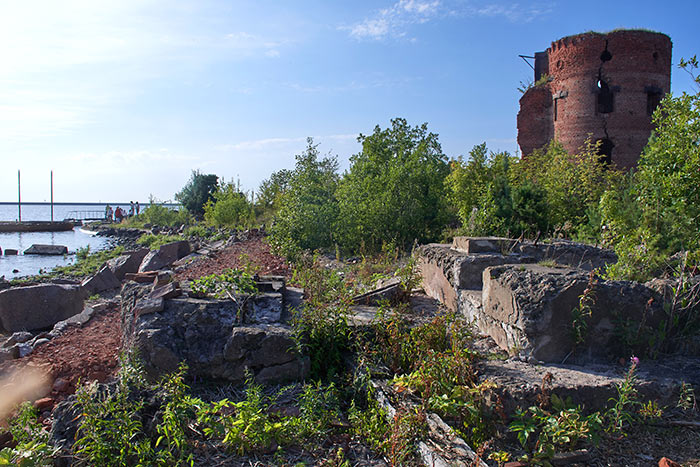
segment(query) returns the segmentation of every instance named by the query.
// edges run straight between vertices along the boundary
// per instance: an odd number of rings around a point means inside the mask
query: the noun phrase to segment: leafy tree
[[[612,192],[606,193],[602,204],[607,240],[614,245],[620,261],[607,271],[613,277],[643,280],[653,274],[664,262],[669,255],[682,250],[691,252],[691,260],[697,262],[700,257],[700,81],[696,94],[684,93],[679,97],[667,96],[653,115],[655,129],[640,158],[638,169],[624,192],[618,193]],[[690,61],[681,60],[683,67],[692,74],[698,63],[694,56]]]
[[[319,159],[318,145],[313,144],[313,138],[307,138],[307,147],[303,153],[296,156],[296,165],[289,178],[287,188],[279,196],[279,210],[272,226],[271,231],[273,244],[278,247],[283,254],[291,256],[304,249],[315,249],[333,246],[332,229],[338,214],[338,205],[335,195],[339,180],[337,158],[329,156]]]
[[[251,203],[249,202],[245,193],[241,192],[235,184],[231,182],[220,185],[214,193],[212,198],[204,205],[204,219],[209,225],[219,226],[238,227],[242,225],[248,224],[253,221],[254,215]]]
[[[406,248],[415,239],[423,242],[436,238],[444,227],[447,219],[444,183],[449,168],[436,134],[427,132],[427,124],[410,127],[405,119],[398,118],[391,120],[391,127],[386,129],[376,126],[372,135],[359,135],[358,140],[362,145],[362,151],[351,157],[351,168],[345,175],[338,190],[339,214],[337,226],[338,240],[346,250],[357,251],[363,244],[370,251],[378,251],[384,242],[395,241]]]
[[[255,210],[256,216],[260,221],[265,221],[279,209],[281,197],[289,187],[289,183],[292,175],[292,170],[282,169],[272,173],[268,179],[262,181],[258,189],[255,204]]]
[[[204,213],[204,206],[212,197],[217,188],[218,178],[216,175],[212,174],[205,175],[200,173],[199,170],[193,170],[190,179],[187,183],[179,192],[175,194],[175,199],[179,201],[191,214],[201,217]]]

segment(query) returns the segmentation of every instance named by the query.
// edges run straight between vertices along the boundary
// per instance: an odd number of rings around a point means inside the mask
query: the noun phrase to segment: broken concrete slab
[[[166,300],[180,296],[182,293],[178,282],[169,282],[164,285],[160,286],[154,286],[148,297],[155,300],[160,299]]]
[[[483,274],[484,282],[481,315],[475,320],[481,331],[490,335],[501,348],[513,354],[525,355],[545,362],[561,362],[570,356],[577,362],[604,360],[619,357],[619,323],[628,321],[642,323],[655,327],[663,315],[661,295],[641,284],[627,281],[606,281],[594,278],[580,270],[569,268],[555,268],[536,265],[505,265],[486,268]],[[590,283],[592,287],[587,294],[591,299],[584,317],[573,315],[580,304],[580,298]],[[574,319],[584,320],[585,334],[582,342],[575,342],[573,330]]]
[[[16,249],[5,249],[4,254],[6,256],[14,256],[18,255],[18,250]]]
[[[458,236],[453,238],[452,248],[459,251],[469,254],[486,253],[508,254],[512,252],[515,247],[519,244],[519,241],[507,238],[497,237],[472,237]]]
[[[392,278],[392,280],[388,281],[378,288],[352,298],[352,304],[377,306],[384,302],[391,303],[398,301],[403,296],[403,291],[400,285],[400,278]]]
[[[423,288],[428,295],[438,300],[453,311],[458,311],[458,290],[463,289],[469,289],[478,290],[482,288],[482,274],[484,269],[490,266],[518,263],[532,260],[514,254],[506,256],[494,253],[489,253],[469,255],[463,252],[455,250],[446,244],[431,244],[422,246],[418,250],[419,259],[418,267],[421,272]]]
[[[59,321],[66,319],[80,312],[83,308],[83,292],[79,286],[51,284],[42,284],[33,286],[9,288],[0,292],[0,323],[6,332],[29,331],[42,329],[50,327]]]
[[[33,244],[31,247],[24,251],[24,255],[63,255],[68,254],[68,249],[66,246],[60,245]]]

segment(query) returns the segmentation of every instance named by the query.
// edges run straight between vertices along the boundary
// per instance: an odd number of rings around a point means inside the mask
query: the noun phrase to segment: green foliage
[[[637,399],[636,380],[636,368],[638,360],[634,357],[632,357],[630,366],[624,377],[622,383],[616,385],[617,397],[608,399],[613,404],[606,412],[605,416],[608,421],[607,430],[616,433],[625,434],[624,430],[627,425],[631,425],[637,421],[637,417],[634,408],[642,405]]]
[[[179,192],[175,194],[175,198],[184,206],[187,211],[196,216],[202,216],[204,213],[204,206],[212,197],[217,188],[218,177],[213,174],[209,174],[205,175],[200,173],[199,170],[193,170],[190,179],[184,187]]]
[[[592,308],[595,303],[595,290],[598,280],[596,276],[597,271],[590,271],[589,280],[587,287],[579,297],[579,305],[572,310],[572,329],[574,348],[579,345],[584,343],[588,336],[588,321],[592,316]]]
[[[157,250],[162,246],[170,243],[178,241],[185,240],[185,238],[179,235],[157,234],[152,234],[144,234],[139,237],[137,241],[138,244],[146,247],[152,250]]]
[[[336,221],[338,213],[338,205],[335,194],[338,183],[338,164],[335,157],[325,157],[319,160],[318,145],[314,145],[312,139],[308,137],[306,150],[301,154],[296,156],[296,165],[290,176],[287,189],[279,197],[279,212],[271,228],[271,243],[289,258],[306,249],[329,248],[333,246],[333,225]]]
[[[183,232],[183,236],[189,238],[195,238],[206,239],[211,238],[212,234],[208,228],[202,225],[193,225],[186,228]]]
[[[234,228],[245,226],[249,226],[254,220],[255,215],[252,206],[247,197],[233,182],[218,186],[211,199],[204,205],[204,218],[207,224],[215,226],[224,226]]]
[[[515,432],[520,443],[531,454],[525,459],[537,463],[541,463],[552,459],[556,451],[573,451],[581,441],[596,441],[602,422],[600,414],[596,412],[586,417],[582,415],[580,407],[565,407],[559,404],[553,404],[553,410],[549,411],[536,406],[529,407],[526,411],[516,410],[515,420],[509,425],[510,432]],[[531,441],[535,439],[535,444]]]
[[[347,251],[357,252],[362,244],[368,252],[377,252],[385,241],[394,241],[403,248],[409,247],[414,240],[424,242],[436,238],[447,222],[444,189],[444,180],[449,170],[446,160],[438,141],[438,135],[427,131],[427,124],[411,128],[405,119],[397,118],[391,121],[391,127],[383,130],[378,125],[370,136],[360,135],[357,140],[362,144],[362,152],[351,157],[351,167],[342,180],[338,189],[339,213],[337,227],[339,244]]]
[[[246,383],[245,398],[237,403],[227,399],[203,405],[197,415],[197,420],[206,436],[210,438],[221,439],[224,446],[240,455],[254,453],[269,452],[277,446],[284,446],[301,443],[305,441],[324,438],[331,427],[331,422],[337,418],[337,402],[334,386],[323,387],[319,384],[305,386],[300,397],[300,415],[296,417],[283,416],[270,409],[276,401],[276,397],[266,397],[260,385],[255,384],[249,376]]]
[[[159,204],[157,200],[151,199],[150,204],[140,211],[139,215],[129,219],[125,223],[126,226],[131,226],[139,223],[142,225],[149,224],[153,226],[168,226],[170,227],[190,224],[192,221],[191,215],[185,210],[174,210]]]
[[[49,436],[38,421],[38,411],[31,403],[25,402],[18,407],[16,415],[9,420],[9,430],[15,442],[17,443],[15,447],[6,447],[0,450],[0,465],[25,467],[44,466],[51,466],[56,453],[55,449],[48,444]]]
[[[608,271],[609,277],[639,280],[645,280],[659,271],[668,256],[683,249],[692,253],[700,251],[700,145],[697,138],[700,133],[700,90],[694,94],[685,93],[677,97],[668,95],[654,113],[653,118],[655,129],[639,160],[638,170],[629,181],[623,193],[607,193],[602,204],[603,221],[608,227],[606,238],[614,247],[619,259]],[[692,74],[696,62],[682,60],[683,67]]]
[[[344,358],[350,350],[352,345],[351,332],[347,316],[348,311],[346,306],[311,303],[307,303],[300,309],[294,310],[292,318],[293,334],[297,350],[301,355],[310,355],[310,369],[309,378],[313,380],[332,380],[343,371],[345,367]]]
[[[367,441],[372,446],[374,450],[384,455],[392,466],[411,465],[415,464],[416,448],[415,450],[416,441],[422,438],[427,431],[424,412],[403,410],[397,412],[391,421],[388,421],[387,411],[380,407],[374,399],[369,398],[367,410],[359,410],[355,405],[351,406],[349,413],[349,419],[355,433]]]
[[[55,267],[47,276],[58,276],[85,277],[96,273],[104,264],[108,260],[114,258],[123,254],[124,250],[123,246],[118,246],[111,249],[97,251],[91,254],[89,247],[79,249],[76,255],[77,261],[73,264]]]
[[[268,179],[262,181],[258,189],[255,205],[261,211],[277,210],[279,208],[281,197],[288,189],[293,172],[286,169],[282,169],[272,173]]]
[[[224,270],[221,274],[213,274],[201,277],[192,281],[191,286],[192,291],[199,296],[206,296],[210,295],[220,299],[224,299],[229,298],[236,294],[245,294],[249,295],[257,293],[257,288],[254,279],[251,274],[241,270],[228,268]]]

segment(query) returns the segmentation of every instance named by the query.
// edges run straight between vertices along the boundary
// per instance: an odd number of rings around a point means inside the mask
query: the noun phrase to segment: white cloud
[[[552,8],[551,4],[540,4],[522,5],[518,3],[507,2],[501,3],[490,3],[455,0],[400,0],[388,8],[378,10],[374,14],[351,26],[341,26],[339,29],[348,31],[351,36],[356,39],[379,40],[390,38],[405,38],[411,25],[422,24],[447,16],[460,17],[501,17],[511,22],[522,21],[528,21],[551,12]]]
[[[389,8],[379,10],[375,17],[367,18],[353,26],[341,28],[348,30],[352,36],[358,39],[383,39],[387,37],[400,37],[406,35],[404,30],[409,24],[421,23],[425,22],[438,13],[438,9],[440,5],[440,0],[425,1],[415,0],[400,0]]]
[[[154,79],[190,70],[201,70],[203,64],[260,57],[274,59],[281,55],[289,40],[241,28],[257,26],[225,24],[204,9],[193,8],[159,0],[121,0],[117,2],[96,2],[92,0],[26,0],[19,2],[6,1],[0,3],[0,92],[0,138],[5,143],[11,142],[22,143],[31,138],[43,138],[78,130],[100,119],[109,119],[109,113],[101,113],[140,93]]]
[[[215,149],[221,151],[266,151],[288,146],[292,144],[296,145],[300,143],[304,143],[308,137],[291,137],[293,138],[274,137],[228,144],[217,145]],[[352,140],[356,139],[358,135],[354,134],[334,134],[336,135],[316,136],[312,138],[317,141],[335,141]]]

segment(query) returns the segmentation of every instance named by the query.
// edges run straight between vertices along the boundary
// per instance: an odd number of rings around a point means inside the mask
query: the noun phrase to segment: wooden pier
[[[0,233],[15,232],[49,232],[68,231],[74,229],[75,223],[68,221],[34,221],[14,222],[0,221]]]

